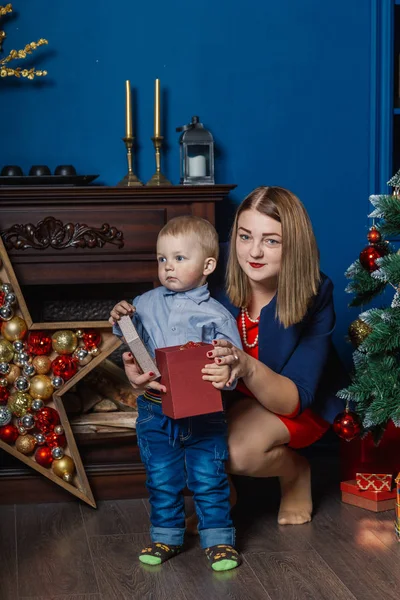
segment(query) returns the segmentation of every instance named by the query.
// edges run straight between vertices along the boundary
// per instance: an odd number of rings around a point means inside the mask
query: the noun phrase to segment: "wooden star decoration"
[[[117,348],[122,342],[113,335],[108,321],[33,323],[5,247],[0,238],[0,322],[1,326],[0,345],[0,448],[7,452],[91,506],[96,506],[63,403],[62,396]],[[52,342],[47,361],[29,352],[31,332],[43,332]],[[58,382],[54,359],[62,356],[71,358],[77,370],[73,377]],[[85,338],[89,337],[89,331],[101,334],[101,341],[97,349],[82,346]],[[60,341],[65,340],[65,334],[72,346],[60,347]],[[49,422],[45,417],[50,412],[56,423]],[[47,407],[57,411],[59,420],[54,412],[46,411]],[[23,342],[22,355],[17,349]],[[51,362],[47,372],[42,369]],[[80,355],[80,363],[74,352]],[[35,365],[42,365],[41,369],[36,369]],[[23,426],[27,421],[30,429]],[[76,340],[77,348],[72,350]],[[62,444],[58,445],[58,440],[63,440]]]

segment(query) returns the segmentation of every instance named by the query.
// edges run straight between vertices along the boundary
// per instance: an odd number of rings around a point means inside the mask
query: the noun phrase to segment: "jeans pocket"
[[[152,402],[142,399],[140,396],[137,400],[138,416],[136,423],[136,427],[141,425],[153,419],[154,417]]]

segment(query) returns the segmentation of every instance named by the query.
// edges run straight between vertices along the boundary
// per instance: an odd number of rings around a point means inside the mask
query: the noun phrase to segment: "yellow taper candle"
[[[155,90],[154,113],[154,137],[158,137],[161,135],[160,120],[160,80],[156,78],[155,83]]]
[[[130,82],[128,79],[126,82],[126,130],[125,135],[127,138],[133,136],[132,127],[132,116],[131,95],[131,91]]]

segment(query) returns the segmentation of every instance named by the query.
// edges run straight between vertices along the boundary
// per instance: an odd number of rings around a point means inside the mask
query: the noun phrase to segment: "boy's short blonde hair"
[[[208,221],[200,217],[189,215],[184,215],[173,218],[167,222],[165,226],[161,230],[158,235],[158,239],[168,235],[172,236],[187,235],[196,236],[197,239],[204,252],[205,258],[211,257],[218,260],[219,252],[219,240],[218,235],[213,225]]]

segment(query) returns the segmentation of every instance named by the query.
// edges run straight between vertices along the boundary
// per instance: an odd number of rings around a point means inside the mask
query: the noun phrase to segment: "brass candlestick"
[[[135,138],[132,136],[122,138],[124,142],[127,149],[127,153],[128,171],[127,175],[116,185],[119,187],[138,187],[144,185],[133,172],[132,163],[132,153],[133,143]]]
[[[161,186],[165,185],[167,186],[172,184],[161,172],[160,161],[161,163],[161,155],[160,151],[164,137],[159,135],[151,138],[153,142],[155,150],[156,171],[150,180],[145,184],[148,186]]]

